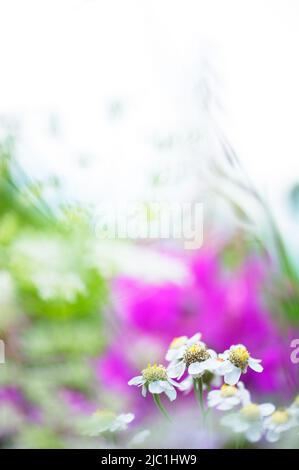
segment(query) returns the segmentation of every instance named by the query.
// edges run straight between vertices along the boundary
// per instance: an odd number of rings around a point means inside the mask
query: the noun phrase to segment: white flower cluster
[[[169,363],[168,367],[156,364],[150,365],[142,371],[140,375],[130,380],[127,384],[141,386],[144,398],[148,391],[155,396],[165,393],[172,402],[178,396],[175,387],[184,392],[197,389],[200,382],[201,391],[207,388],[207,384],[219,387],[207,393],[207,406],[222,411],[227,411],[238,408],[236,412],[225,415],[221,420],[222,424],[231,428],[233,432],[242,433],[251,442],[258,442],[264,435],[269,442],[274,442],[278,440],[281,434],[299,425],[299,395],[290,407],[285,409],[275,409],[274,405],[270,403],[259,404],[253,403],[249,392],[240,380],[241,375],[247,372],[248,368],[260,374],[263,370],[261,360],[252,358],[247,348],[242,344],[233,345],[221,354],[217,354],[214,350],[207,348],[206,344],[201,340],[201,334],[197,333],[190,338],[183,336],[174,339],[170,345],[165,358]],[[180,379],[187,373],[186,377],[179,383],[175,381]]]

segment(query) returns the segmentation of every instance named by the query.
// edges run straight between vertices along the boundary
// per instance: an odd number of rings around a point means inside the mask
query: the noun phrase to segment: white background
[[[299,2],[294,0],[27,0],[0,0],[0,115],[17,117],[21,123],[21,136],[18,151],[19,159],[31,175],[44,178],[53,173],[64,179],[67,197],[95,203],[103,198],[140,199],[149,195],[149,176],[156,168],[163,169],[182,165],[182,148],[176,149],[169,153],[158,153],[153,143],[158,136],[172,134],[183,136],[191,131],[204,129],[202,103],[200,97],[202,76],[207,74],[213,93],[215,115],[220,125],[254,178],[274,205],[280,207],[286,195],[286,190],[299,176],[299,141],[298,137],[299,81],[298,55],[299,33]],[[52,123],[56,130],[55,139],[50,132]],[[198,152],[198,160],[204,157]]]

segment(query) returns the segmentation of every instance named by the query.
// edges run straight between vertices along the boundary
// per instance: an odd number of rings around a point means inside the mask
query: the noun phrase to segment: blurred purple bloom
[[[190,279],[182,285],[168,282],[160,285],[154,285],[126,277],[117,279],[113,285],[120,332],[119,336],[98,363],[98,376],[104,378],[108,386],[131,394],[131,390],[127,385],[127,380],[135,374],[150,361],[163,362],[166,348],[173,338],[182,335],[192,335],[199,330],[203,335],[203,340],[211,347],[221,352],[232,344],[244,343],[254,356],[263,360],[264,372],[257,377],[249,371],[244,378],[255,389],[266,393],[277,392],[285,392],[291,383],[293,389],[297,385],[289,358],[289,338],[281,330],[266,306],[263,293],[269,269],[265,262],[258,259],[247,259],[245,263],[234,271],[225,270],[222,265],[220,255],[212,251],[201,250],[195,258],[187,259]]]

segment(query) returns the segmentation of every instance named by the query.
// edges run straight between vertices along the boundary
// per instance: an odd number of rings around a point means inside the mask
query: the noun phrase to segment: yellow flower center
[[[185,336],[181,336],[173,339],[169,347],[169,349],[179,349],[180,347],[184,345],[187,340],[187,337]]]
[[[207,350],[205,346],[198,343],[196,343],[187,349],[184,354],[183,359],[187,367],[191,364],[197,362],[202,362],[210,358],[210,355]]]
[[[107,410],[101,410],[99,409],[94,412],[94,416],[96,416],[103,419],[113,419],[117,416],[116,415],[113,411]]]
[[[230,362],[231,362],[237,367],[238,367],[243,370],[247,367],[248,361],[250,355],[247,349],[243,346],[240,346],[230,351],[229,358]]]
[[[149,363],[148,367],[143,370],[142,371],[142,375],[145,381],[147,382],[151,382],[159,380],[167,380],[167,373],[166,368],[162,365],[156,365],[158,364],[150,365]]]
[[[259,406],[256,404],[251,403],[249,404],[244,406],[241,410],[241,412],[245,418],[251,421],[253,421],[259,419],[261,415],[260,412]]]
[[[238,391],[237,387],[224,384],[221,388],[221,396],[226,398],[234,396],[237,392]]]
[[[283,410],[277,410],[272,414],[271,419],[272,422],[278,425],[283,424],[285,424],[289,419],[289,415],[287,411]]]

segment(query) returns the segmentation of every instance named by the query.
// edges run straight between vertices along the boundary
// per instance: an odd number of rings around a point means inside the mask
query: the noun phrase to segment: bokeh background
[[[290,340],[299,337],[298,238],[299,172],[297,125],[299,67],[297,55],[299,6],[295,0],[249,1],[174,1],[26,0],[0,0],[0,337],[5,343],[6,363],[0,365],[0,446],[5,447],[100,447],[129,445],[136,432],[161,428],[148,436],[142,445],[161,447],[197,447],[230,445],[220,428],[209,441],[194,421],[192,396],[169,405],[171,412],[185,418],[179,431],[161,424],[152,404],[126,383],[150,361],[163,362],[165,351],[173,337],[201,331],[208,345],[220,351],[239,341],[247,345],[255,357],[263,358],[265,372],[258,376],[248,373],[245,382],[259,400],[270,399],[283,406],[298,392],[298,365],[290,363]],[[104,207],[135,202],[143,203],[149,226],[158,215],[147,212],[150,202],[203,203],[204,243],[198,251],[185,250],[179,240],[121,240],[102,237]],[[81,432],[80,422],[97,410],[135,413],[131,430],[113,437],[104,435],[92,439]]]

